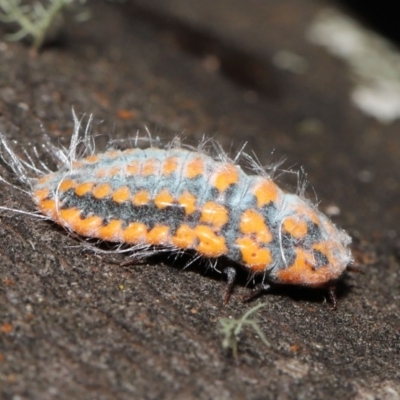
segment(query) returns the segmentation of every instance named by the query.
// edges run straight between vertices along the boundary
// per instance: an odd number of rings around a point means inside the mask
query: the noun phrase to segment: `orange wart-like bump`
[[[179,161],[178,157],[168,157],[164,162],[162,166],[162,174],[167,177],[176,171],[179,165]]]
[[[88,157],[84,160],[89,163],[94,163],[98,161],[99,160],[99,156],[97,155],[92,155]]]
[[[292,216],[294,217],[289,217],[284,219],[283,224],[283,228],[285,232],[298,239],[303,238],[307,235],[308,230],[306,221],[302,219],[301,220],[296,216]]]
[[[273,237],[262,215],[252,208],[243,212],[240,223],[240,231],[244,236],[249,235],[256,237],[257,241],[265,244],[271,242]]]
[[[98,229],[102,226],[103,220],[101,217],[97,216],[89,216],[89,217],[78,219],[75,220],[75,223],[73,229],[78,233],[81,235],[89,237],[97,236],[95,235],[98,234]]]
[[[81,210],[76,207],[72,207],[74,208],[64,209],[58,211],[59,217],[59,221],[61,221],[65,227],[66,226],[72,229],[76,228],[79,224],[81,220]]]
[[[141,244],[146,242],[147,234],[147,228],[145,224],[137,222],[132,222],[123,230],[121,234],[122,238],[122,241],[129,244]]]
[[[112,190],[110,184],[106,183],[104,183],[97,186],[93,189],[93,196],[98,199],[102,199],[110,195],[110,194]]]
[[[271,263],[272,259],[270,249],[260,247],[253,239],[246,237],[238,238],[236,242],[240,250],[242,259],[244,263],[248,265],[251,271],[255,272],[264,271],[269,264]]]
[[[75,193],[79,196],[83,196],[91,192],[95,184],[92,182],[84,182],[86,183],[79,184],[79,185],[75,187]]]
[[[156,245],[165,245],[169,244],[170,239],[169,234],[169,227],[165,225],[157,225],[148,232],[147,236],[147,240],[149,244]]]
[[[134,194],[132,201],[133,205],[137,206],[141,206],[145,205],[149,203],[150,197],[149,193],[145,190],[141,190]]]
[[[196,196],[187,191],[184,191],[182,195],[178,198],[178,202],[180,205],[185,211],[186,215],[190,215],[194,213],[197,209],[196,204],[196,200],[197,202]]]
[[[204,204],[201,210],[201,215],[200,222],[206,223],[212,225],[217,228],[222,228],[229,220],[228,210],[222,205],[211,201]]]
[[[33,196],[35,200],[37,203],[44,200],[45,199],[49,196],[49,189],[40,189],[33,192]]]
[[[238,176],[237,167],[232,164],[225,164],[220,167],[218,171],[214,173],[213,179],[214,181],[214,186],[221,192],[223,192],[231,185],[238,182]]]
[[[198,239],[197,251],[201,253],[204,256],[212,258],[215,258],[225,254],[227,250],[225,239],[224,237],[215,234],[211,228],[207,226],[200,225],[196,227],[195,226],[194,231]]]
[[[119,241],[120,236],[122,236],[122,229],[123,221],[121,220],[111,220],[105,225],[98,228],[98,235],[108,241],[115,241],[113,242]]]
[[[141,172],[144,176],[154,175],[157,171],[157,169],[159,162],[155,159],[150,159],[145,161],[142,167]]]
[[[58,187],[58,188],[61,192],[65,192],[70,189],[75,187],[76,185],[77,184],[73,181],[69,179],[63,179],[60,183]]]
[[[112,194],[112,200],[117,203],[120,204],[125,202],[129,200],[131,196],[131,194],[128,186],[123,186],[119,188]]]
[[[140,174],[141,170],[141,165],[139,161],[137,160],[135,161],[131,161],[126,167],[126,172],[128,176],[131,175],[136,175]]]
[[[196,239],[197,241],[197,236],[195,232],[186,224],[182,224],[177,230],[175,234],[172,239],[172,243],[178,248],[181,249],[192,249],[195,247]]]
[[[271,203],[276,204],[279,196],[279,189],[271,180],[267,179],[263,179],[261,182],[257,183],[253,190],[257,201],[257,207],[260,208]]]
[[[187,163],[185,170],[185,177],[192,179],[202,175],[204,172],[204,160],[201,158],[195,158]]]
[[[172,205],[173,205],[174,199],[173,197],[167,189],[164,189],[154,197],[154,202],[157,208],[162,209],[163,209]]]

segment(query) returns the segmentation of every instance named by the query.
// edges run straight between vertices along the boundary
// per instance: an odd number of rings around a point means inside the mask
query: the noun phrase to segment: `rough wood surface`
[[[400,398],[400,323],[399,234],[400,210],[400,148],[399,121],[385,127],[360,113],[349,100],[351,78],[342,63],[306,41],[305,32],[315,13],[327,3],[310,1],[256,1],[230,0],[191,2],[153,0],[111,6],[96,1],[91,20],[83,25],[68,24],[64,41],[33,58],[24,44],[0,42],[0,130],[10,139],[17,139],[20,145],[41,144],[42,127],[55,140],[67,146],[72,129],[71,106],[79,114],[94,113],[94,131],[125,139],[147,126],[155,134],[167,138],[183,131],[194,142],[205,134],[215,137],[225,149],[238,148],[247,140],[249,152],[255,151],[263,164],[287,156],[286,168],[303,166],[319,198],[321,210],[333,204],[342,211],[334,220],[354,237],[354,253],[364,273],[347,276],[339,288],[339,310],[331,311],[324,292],[295,288],[283,289],[261,299],[267,304],[257,315],[260,327],[273,347],[267,348],[251,329],[245,329],[240,337],[238,361],[223,349],[218,327],[218,318],[243,315],[253,304],[243,304],[238,298],[246,289],[240,284],[229,304],[223,308],[221,300],[225,285],[218,275],[202,272],[201,264],[187,271],[165,259],[123,268],[105,258],[83,250],[77,241],[53,224],[10,212],[0,211],[0,399],[275,399]],[[271,60],[279,50],[289,50],[307,59],[309,68],[301,75],[276,68]],[[0,205],[33,211],[32,202],[1,183]],[[320,121],[320,129],[305,131],[300,127],[311,119]],[[283,186],[296,185],[291,174],[279,178]],[[358,179],[361,171],[368,169],[373,177],[367,182]],[[0,174],[10,177],[2,166]]]

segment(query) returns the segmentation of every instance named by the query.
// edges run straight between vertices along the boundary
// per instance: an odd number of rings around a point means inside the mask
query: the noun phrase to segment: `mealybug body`
[[[132,250],[159,246],[178,251],[192,250],[200,256],[213,260],[224,257],[254,275],[262,275],[263,290],[269,286],[265,283],[292,284],[314,287],[329,287],[340,277],[351,259],[349,248],[350,239],[346,233],[336,228],[331,221],[306,200],[296,195],[285,193],[266,174],[248,175],[237,165],[225,156],[217,160],[204,153],[172,145],[164,149],[152,147],[145,149],[112,150],[95,155],[89,133],[80,139],[78,121],[69,152],[52,151],[64,165],[56,172],[37,177],[40,171],[35,168],[36,176],[30,177],[25,163],[18,159],[2,137],[10,165],[23,182],[30,184],[29,192],[41,213],[66,228],[83,236],[132,246]],[[227,300],[235,278],[235,269],[227,268],[229,291],[224,299]],[[81,159],[76,156],[76,148],[81,141],[86,151]]]

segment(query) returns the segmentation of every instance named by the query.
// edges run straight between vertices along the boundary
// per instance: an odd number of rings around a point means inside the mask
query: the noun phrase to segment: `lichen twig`
[[[0,21],[8,23],[15,23],[18,27],[17,31],[11,34],[6,35],[6,38],[11,41],[17,41],[27,37],[32,39],[32,48],[37,52],[43,44],[49,30],[60,18],[62,13],[66,7],[71,5],[76,2],[84,3],[87,0],[49,0],[47,7],[39,2],[29,5],[21,4],[21,0],[0,0]]]
[[[248,310],[243,316],[238,319],[228,318],[221,318],[219,321],[220,325],[219,330],[223,336],[222,344],[223,348],[227,349],[231,349],[234,357],[236,360],[238,357],[238,338],[244,326],[248,326],[252,327],[257,334],[261,340],[266,346],[270,347],[270,342],[266,339],[257,322],[255,319],[249,319],[250,315],[254,313],[267,304],[264,303],[259,303],[254,307]]]

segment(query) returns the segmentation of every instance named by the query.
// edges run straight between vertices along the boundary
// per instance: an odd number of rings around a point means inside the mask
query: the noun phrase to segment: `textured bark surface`
[[[238,148],[247,140],[247,152],[255,151],[262,164],[288,157],[284,167],[296,170],[303,166],[324,210],[333,205],[342,211],[334,220],[354,237],[354,255],[364,274],[347,275],[339,287],[339,310],[331,311],[324,292],[297,288],[281,288],[261,299],[267,305],[257,313],[259,325],[272,346],[268,349],[251,329],[245,329],[240,337],[238,361],[222,347],[222,338],[218,330],[218,318],[243,315],[254,304],[243,304],[238,296],[246,292],[244,276],[227,307],[221,306],[225,283],[218,274],[204,273],[202,263],[182,272],[185,260],[176,263],[161,256],[150,263],[124,267],[111,263],[108,257],[85,251],[78,241],[54,224],[0,210],[0,398],[9,399],[192,399],[399,398],[400,318],[400,244],[399,233],[400,211],[400,122],[383,126],[359,112],[348,99],[352,79],[344,65],[304,38],[314,15],[328,3],[290,0],[282,1],[205,0],[197,2],[149,0],[111,6],[96,1],[91,20],[79,25],[69,22],[62,43],[46,48],[35,58],[23,44],[0,42],[0,131],[10,139],[18,140],[20,146],[39,145],[43,139],[43,128],[55,141],[67,146],[72,129],[71,106],[79,114],[94,113],[94,132],[124,139],[145,128],[165,139],[182,132],[195,144],[204,134],[215,137],[226,150]],[[272,57],[284,49],[305,57],[308,68],[300,75],[276,67]],[[33,203],[14,189],[0,184],[0,205],[32,211]],[[277,177],[283,188],[296,185],[293,173]],[[319,129],[303,129],[312,120],[317,120]],[[1,175],[12,180],[4,166],[0,166]],[[371,179],[360,179],[366,169]]]

